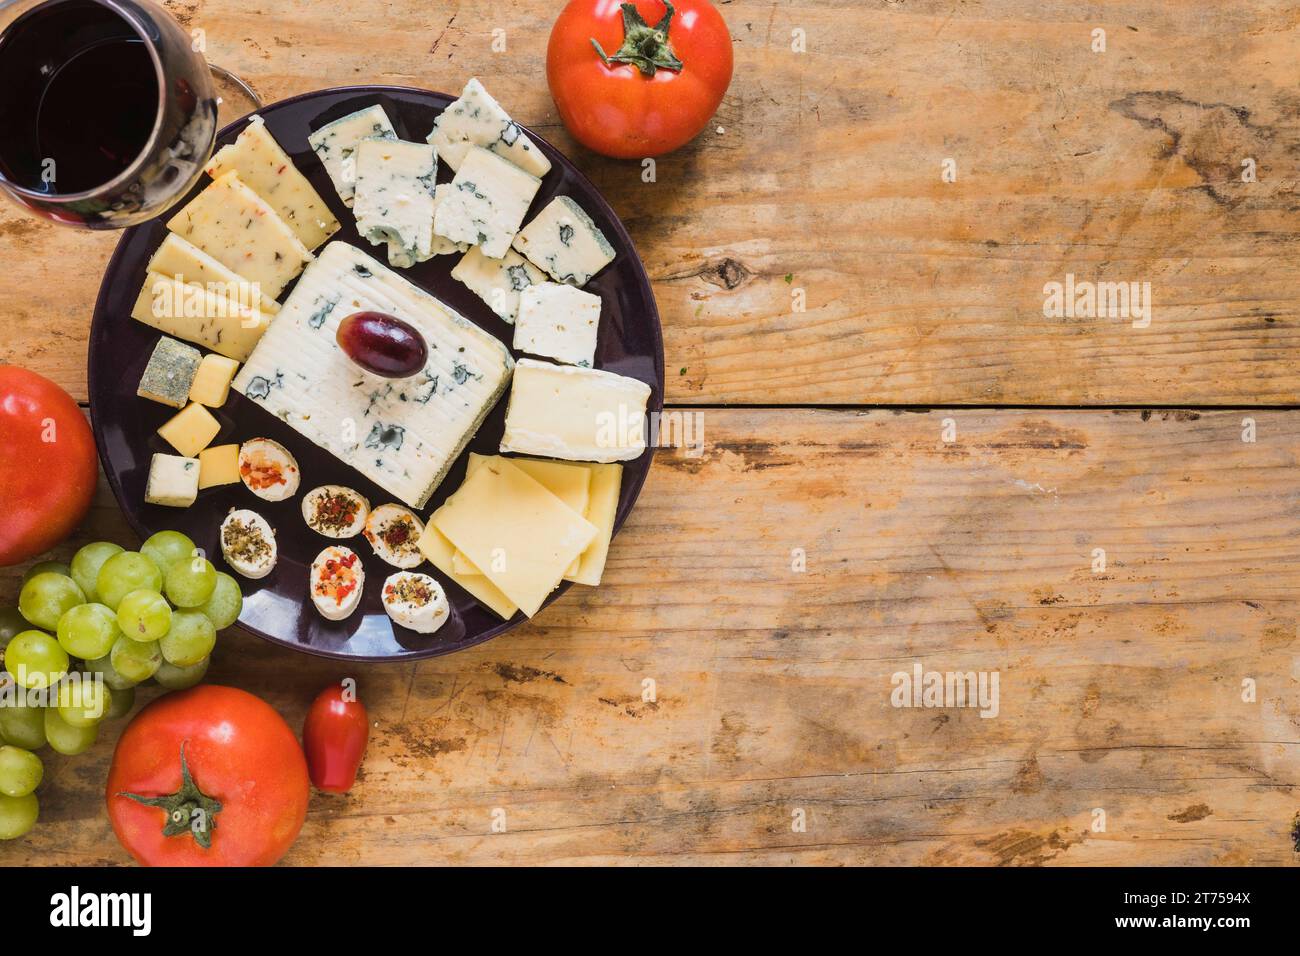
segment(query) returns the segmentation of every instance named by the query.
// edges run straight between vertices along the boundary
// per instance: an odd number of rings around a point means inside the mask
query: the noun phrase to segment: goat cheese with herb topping
[[[357,248],[332,241],[302,277],[236,379],[232,387],[413,508],[422,508],[509,383],[514,364],[504,344]],[[426,367],[412,378],[397,380],[378,377],[361,369],[340,348],[335,337],[340,321],[359,311],[377,311],[397,317],[416,327],[429,345]]]
[[[498,154],[531,175],[541,178],[551,169],[551,163],[540,149],[487,91],[477,78],[471,78],[465,86],[459,99],[448,105],[435,121],[427,141],[437,147],[439,155],[453,171],[457,171],[472,146],[480,146]]]
[[[230,512],[221,524],[219,536],[222,553],[228,565],[245,578],[258,579],[266,577],[274,568],[278,556],[277,545],[274,531],[266,519],[254,511],[246,509],[237,509]]]
[[[569,196],[557,196],[513,238],[513,247],[557,281],[581,287],[616,257],[614,248],[584,210]]]
[[[352,537],[362,532],[370,513],[370,504],[366,498],[353,489],[338,485],[325,485],[313,489],[304,495],[302,506],[304,520],[311,529],[327,537],[341,539]]]
[[[406,268],[431,258],[435,204],[436,152],[431,145],[384,139],[367,139],[356,147],[356,177],[354,207],[358,232],[373,244],[387,244],[389,265]]]
[[[480,246],[484,254],[493,258],[502,258],[508,250],[542,181],[492,152],[475,145],[470,149],[451,184],[452,189],[437,208],[434,226],[435,233],[451,240]]]
[[[361,141],[371,138],[396,139],[397,135],[384,109],[378,104],[347,115],[326,125],[308,136],[309,143],[318,156],[344,204],[351,207],[354,201],[355,187],[355,150]]]

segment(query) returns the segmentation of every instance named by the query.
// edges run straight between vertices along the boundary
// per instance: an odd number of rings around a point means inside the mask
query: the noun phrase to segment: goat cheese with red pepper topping
[[[417,572],[399,571],[386,579],[380,596],[386,612],[396,624],[422,634],[434,633],[449,619],[449,606],[442,586],[431,576]]]
[[[307,525],[315,531],[327,537],[339,539],[349,538],[361,533],[370,514],[370,504],[366,498],[353,489],[337,485],[327,485],[314,488],[305,495],[302,502],[302,512]]]
[[[411,569],[421,564],[424,559],[416,544],[425,529],[423,523],[410,509],[394,504],[387,504],[374,509],[366,520],[364,534],[379,558],[398,568]]]
[[[364,568],[358,556],[351,549],[341,546],[329,546],[320,552],[310,568],[310,591],[313,604],[325,619],[339,622],[351,615],[359,605],[364,587]]]

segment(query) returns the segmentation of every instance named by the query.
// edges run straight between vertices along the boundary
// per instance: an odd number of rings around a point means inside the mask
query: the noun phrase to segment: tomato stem
[[[132,793],[119,792],[118,796],[125,797],[147,806],[159,807],[166,812],[163,835],[171,837],[189,832],[203,849],[210,849],[213,832],[217,826],[216,815],[222,810],[222,804],[201,791],[195,783],[188,767],[185,751],[186,742],[182,741],[181,748],[182,785],[176,793],[162,796],[147,797]]]
[[[668,36],[670,24],[675,11],[670,0],[665,0],[666,13],[659,23],[652,27],[647,24],[632,3],[621,3],[625,36],[622,46],[612,55],[607,55],[598,41],[593,37],[590,41],[603,62],[608,66],[619,63],[635,65],[646,77],[653,77],[657,69],[661,68],[679,72],[683,69],[683,64],[673,51]]]

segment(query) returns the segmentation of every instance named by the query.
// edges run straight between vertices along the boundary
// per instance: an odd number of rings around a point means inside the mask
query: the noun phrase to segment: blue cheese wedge
[[[333,241],[308,268],[233,383],[233,388],[413,508],[422,508],[475,431],[508,386],[514,364],[504,344],[357,248]],[[353,363],[336,343],[337,328],[344,318],[359,311],[377,311],[398,317],[418,329],[428,344],[427,366],[413,377],[397,380],[374,376]]]
[[[389,265],[406,268],[432,257],[432,248],[437,158],[435,149],[431,145],[397,140],[367,139],[356,147],[356,180],[354,204],[358,232],[373,244],[387,244]]]
[[[138,396],[179,409],[188,404],[190,390],[202,359],[201,353],[196,349],[167,336],[162,336],[155,347],[140,381],[137,391]]]
[[[606,371],[556,365],[524,358],[517,361],[500,451],[579,461],[610,462],[635,459],[645,451],[646,409],[651,387],[638,380]]]
[[[353,207],[355,188],[355,150],[361,141],[371,138],[397,139],[397,135],[389,118],[381,106],[375,105],[337,119],[309,135],[308,141],[320,160],[345,205]]]
[[[600,297],[570,286],[550,282],[528,287],[521,292],[518,316],[513,341],[516,350],[551,358],[567,364],[590,368],[594,362],[601,308]]]
[[[197,499],[200,463],[197,459],[166,454],[155,453],[152,458],[145,491],[145,502],[152,504],[171,507],[189,507]]]
[[[492,151],[532,175],[541,178],[551,169],[550,161],[486,90],[477,78],[470,78],[459,99],[450,104],[436,120],[427,140],[437,148],[439,155],[453,171],[457,171],[471,147],[478,146]]]
[[[616,252],[611,244],[583,209],[569,196],[557,196],[513,238],[513,246],[557,281],[581,287],[615,258]]]
[[[503,258],[495,259],[487,257],[479,247],[471,247],[451,272],[451,277],[459,281],[484,301],[492,311],[507,323],[514,323],[518,312],[521,292],[529,287],[546,281],[546,275],[513,250],[508,250]]]
[[[222,147],[210,160],[204,171],[215,180],[228,172],[235,172],[242,182],[268,203],[309,250],[321,245],[340,229],[340,225],[323,200],[268,131],[262,117],[254,115],[234,143]]]
[[[492,152],[475,145],[470,148],[451,184],[452,189],[436,210],[434,232],[451,240],[480,246],[484,254],[492,258],[502,258],[507,252],[542,181]]]

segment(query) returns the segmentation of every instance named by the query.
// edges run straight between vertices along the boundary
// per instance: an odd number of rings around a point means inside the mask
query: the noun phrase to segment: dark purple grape
[[[425,367],[428,357],[427,343],[419,331],[408,323],[392,315],[371,311],[363,311],[346,316],[337,327],[336,340],[346,355],[364,369],[376,375],[391,378],[405,378],[415,375]]]

